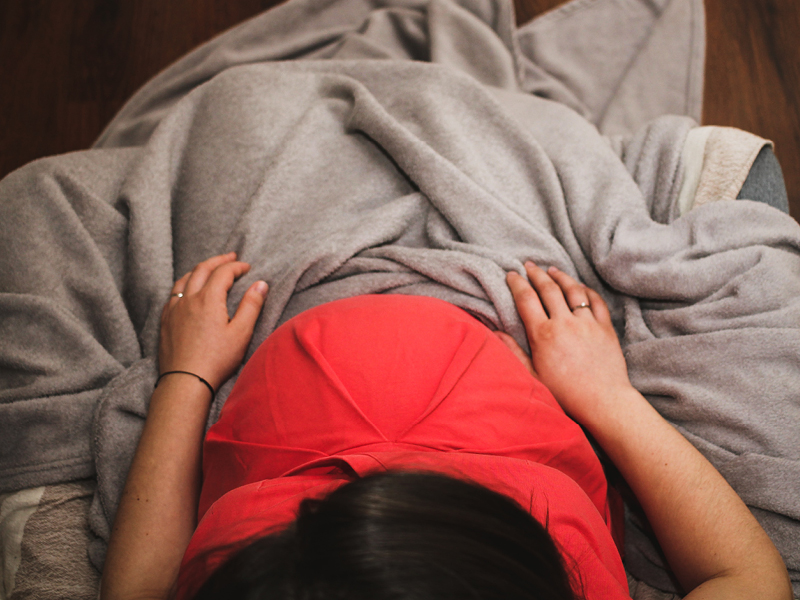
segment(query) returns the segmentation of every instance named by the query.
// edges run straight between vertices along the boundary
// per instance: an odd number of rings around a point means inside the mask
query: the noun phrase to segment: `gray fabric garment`
[[[131,98],[92,150],[36,161],[0,182],[0,303],[3,374],[0,471],[4,490],[97,474],[98,488],[90,519],[98,538],[91,555],[98,567],[154,383],[159,314],[174,279],[210,255],[234,249],[254,267],[230,292],[231,311],[254,279],[265,278],[272,288],[247,355],[280,323],[319,303],[363,293],[405,293],[439,297],[464,308],[528,346],[503,275],[529,259],[561,268],[604,294],[626,350],[632,382],[722,470],[765,522],[797,578],[800,567],[796,445],[800,280],[800,226],[786,215],[755,203],[716,203],[667,223],[680,186],[680,155],[691,118],[657,116],[669,112],[698,117],[703,74],[701,0],[647,1],[578,0],[515,32],[511,4],[500,0],[375,2],[293,0],[226,33],[170,67]],[[647,582],[658,580],[660,571],[649,563],[633,574]],[[214,421],[236,378],[223,385],[211,412]],[[608,49],[598,65],[597,48]],[[92,435],[87,426],[96,405]]]
[[[780,163],[770,146],[765,146],[760,152],[756,158],[737,198],[762,202],[774,207],[788,214],[789,210],[788,196]]]

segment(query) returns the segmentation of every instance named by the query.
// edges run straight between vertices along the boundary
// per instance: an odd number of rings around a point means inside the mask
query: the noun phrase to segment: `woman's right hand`
[[[631,386],[624,358],[607,307],[601,296],[552,266],[547,273],[532,263],[524,265],[533,287],[518,273],[508,273],[508,283],[530,341],[533,370],[570,416],[586,428],[605,451],[636,495],[680,584],[688,593],[685,600],[765,598],[791,600],[792,585],[780,554],[742,500],[711,464]],[[508,343],[508,336],[498,336]]]
[[[518,273],[509,273],[507,280],[526,329],[532,352],[532,368],[570,416],[586,427],[612,460],[640,502],[675,575],[687,593],[686,600],[764,598],[790,600],[792,596],[790,580],[780,554],[741,499],[712,465],[631,386],[624,358],[606,304],[598,294],[552,266],[547,273],[532,263],[524,265],[533,287]],[[523,356],[524,352],[503,333],[499,337]]]
[[[517,309],[524,324],[531,349],[531,359],[528,365],[534,376],[545,384],[568,414],[580,423],[586,423],[601,409],[604,402],[619,396],[620,392],[631,388],[624,357],[610,318],[608,307],[600,295],[566,274],[552,267],[546,272],[530,261],[524,265],[531,283],[514,271],[507,278]],[[509,335],[497,334],[521,359],[525,354]]]
[[[254,282],[244,295],[233,318],[229,318],[227,307],[228,293],[235,280],[249,271],[251,265],[236,260],[236,253],[231,253],[212,257],[200,263],[191,271],[175,282],[169,299],[162,312],[159,357],[160,372],[183,371],[193,373],[207,380],[215,390],[240,366],[267,295],[268,285],[262,281]]]

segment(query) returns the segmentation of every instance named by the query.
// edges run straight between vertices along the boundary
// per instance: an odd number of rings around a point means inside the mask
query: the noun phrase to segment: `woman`
[[[649,405],[628,381],[625,362],[605,304],[599,295],[553,267],[546,272],[530,262],[525,265],[530,283],[518,273],[509,273],[507,280],[528,335],[532,351],[531,359],[506,334],[496,334],[535,378],[531,386],[545,385],[565,411],[599,443],[630,485],[645,511],[673,571],[690,598],[792,598],[788,575],[778,552],[737,495],[705,459]],[[201,445],[212,394],[240,365],[268,289],[264,282],[256,282],[246,293],[234,317],[229,320],[226,308],[227,293],[235,279],[249,270],[233,253],[208,259],[176,282],[163,313],[159,358],[161,377],[151,401],[147,420],[116,517],[102,582],[102,598],[166,598],[174,591],[182,558],[194,532],[201,487]],[[565,554],[561,567],[551,567],[552,595],[573,593],[582,594],[587,588],[577,559],[561,538],[553,546]],[[263,553],[291,569],[301,563],[283,560],[298,547],[279,542]],[[507,590],[487,591],[467,582],[461,595],[480,597],[509,597]],[[326,594],[286,588],[302,584],[279,578],[283,587],[273,591],[279,598],[302,592],[324,598]],[[303,503],[300,518],[326,513],[325,503]],[[390,591],[390,597],[438,597],[427,591]],[[218,482],[227,476],[207,472],[204,487],[226,488]],[[332,502],[347,505],[348,485],[331,494]],[[355,590],[338,587],[332,591],[342,597],[359,597]],[[200,500],[205,523],[213,509],[206,498]],[[275,539],[286,539],[300,524],[277,533]],[[428,451],[429,465],[435,462],[437,453]],[[467,565],[465,577],[480,568]]]

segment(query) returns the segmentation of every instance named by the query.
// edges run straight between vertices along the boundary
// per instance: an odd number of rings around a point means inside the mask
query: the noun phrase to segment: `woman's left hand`
[[[159,351],[159,373],[178,370],[190,372],[207,380],[215,390],[232,375],[243,359],[267,293],[267,283],[258,280],[247,290],[232,319],[227,314],[227,295],[235,280],[249,271],[251,265],[237,260],[234,252],[213,257],[199,264],[175,283],[168,301],[162,312]]]
[[[529,261],[525,266],[530,282],[514,271],[508,274],[507,281],[526,330],[531,352],[530,360],[509,335],[497,334],[520,359],[535,377],[545,384],[569,415],[584,426],[602,410],[603,404],[631,389],[625,359],[612,324],[609,309],[600,295],[563,272],[552,267],[546,272]]]

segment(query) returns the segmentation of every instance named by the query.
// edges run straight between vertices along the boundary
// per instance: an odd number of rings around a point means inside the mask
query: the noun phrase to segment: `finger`
[[[504,332],[498,331],[494,331],[495,334],[511,351],[522,363],[531,374],[533,376],[538,379],[538,376],[533,367],[531,359],[519,345],[513,337]]]
[[[189,271],[176,281],[172,287],[171,294],[183,293],[185,289],[186,283],[187,283],[192,272]]]
[[[558,316],[562,317],[571,313],[561,288],[547,273],[529,260],[525,265],[528,276],[536,292],[541,299],[541,303],[551,318]]]
[[[590,288],[584,287],[587,294],[592,311],[596,320],[603,325],[611,325],[611,319],[610,312],[606,303],[600,294]]]
[[[251,336],[258,318],[264,305],[268,290],[268,284],[263,281],[256,281],[246,292],[241,301],[231,322],[233,324],[242,331]]]
[[[161,323],[164,324],[168,314],[168,309],[176,304],[181,298],[187,281],[192,272],[189,272],[184,275],[174,283],[169,296],[162,310],[161,317]]]
[[[235,280],[250,270],[251,266],[247,263],[237,261],[219,265],[208,278],[206,286],[211,293],[227,300],[227,295]]]
[[[170,297],[165,305],[165,310],[180,300],[185,291],[186,285],[191,275],[191,270],[175,282],[170,293]]]
[[[547,315],[536,292],[525,278],[515,272],[509,272],[507,275],[507,283],[510,289],[520,316],[526,328],[535,326],[547,319]]]
[[[585,304],[590,309],[589,298],[583,285],[572,277],[553,266],[551,266],[546,273],[559,285],[566,300],[568,306],[574,315],[580,317],[585,313],[585,316],[593,316],[592,311],[582,308],[576,311],[576,307],[580,307]]]
[[[204,286],[208,279],[217,267],[235,260],[236,256],[235,252],[225,254],[212,257],[200,263],[193,269],[187,282],[183,293],[187,295],[197,293]]]

